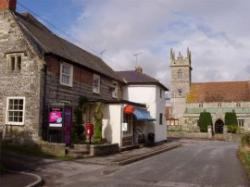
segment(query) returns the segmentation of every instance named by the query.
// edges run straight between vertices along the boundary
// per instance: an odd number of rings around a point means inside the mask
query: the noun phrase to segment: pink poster
[[[49,115],[49,123],[50,127],[62,127],[62,120],[63,122],[62,113],[62,109],[60,108],[51,108]]]

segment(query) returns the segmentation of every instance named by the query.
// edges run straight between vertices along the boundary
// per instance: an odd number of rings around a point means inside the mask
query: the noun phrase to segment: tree
[[[75,116],[75,123],[73,129],[73,140],[76,142],[80,141],[85,139],[85,136],[83,134],[84,130],[83,123],[84,123],[83,119],[83,115],[86,105],[88,101],[88,99],[86,97],[82,96],[80,96],[78,101],[78,105],[75,110],[74,112]]]
[[[208,132],[208,126],[211,125],[212,125],[212,117],[210,113],[208,112],[202,112],[199,117],[198,124],[199,127],[201,132]]]
[[[236,113],[234,112],[227,112],[225,115],[225,126],[226,124],[228,128],[228,132],[232,133],[236,133],[238,127],[238,123]]]
[[[95,109],[94,117],[95,121],[94,130],[94,140],[96,143],[100,143],[102,139],[102,118],[103,120],[102,104],[99,102],[98,102]]]

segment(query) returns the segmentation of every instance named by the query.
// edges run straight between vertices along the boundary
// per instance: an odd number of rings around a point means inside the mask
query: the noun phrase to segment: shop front
[[[125,105],[123,111],[122,135],[122,146],[126,146],[142,144],[146,142],[147,137],[148,133],[153,132],[152,129],[152,124],[151,122],[155,120],[151,118],[151,117],[149,112],[144,107],[140,107],[131,105]]]

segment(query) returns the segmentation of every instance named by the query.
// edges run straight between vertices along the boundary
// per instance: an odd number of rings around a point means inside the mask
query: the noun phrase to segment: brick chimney
[[[143,71],[142,67],[138,65],[138,66],[135,67],[135,72],[139,73],[143,73]]]
[[[17,0],[0,0],[0,11],[6,10],[10,10],[15,11],[16,10]]]

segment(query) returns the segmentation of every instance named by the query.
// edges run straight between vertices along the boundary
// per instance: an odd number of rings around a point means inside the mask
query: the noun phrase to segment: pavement
[[[104,167],[99,165],[125,165],[154,155],[159,154],[168,150],[176,148],[182,144],[175,142],[168,142],[156,146],[150,147],[144,147],[137,149],[122,152],[117,154],[111,155],[104,157],[94,157],[75,160],[69,161],[64,161],[51,159],[47,159],[35,157],[29,157],[12,153],[5,153],[2,159],[6,166],[12,170],[15,170],[15,172],[8,172],[0,176],[0,181],[3,181],[3,186],[31,186],[41,186],[42,182],[42,178],[46,180],[44,182],[52,180],[56,176],[60,178],[62,176],[70,169],[69,176],[76,175],[84,170],[90,171],[95,170],[99,170]],[[62,170],[64,174],[56,174],[58,170]],[[53,166],[55,166],[56,171],[53,170]],[[53,186],[57,184],[54,182]],[[95,165],[94,167],[89,164]],[[46,170],[46,172],[43,171]]]
[[[81,163],[95,164],[106,165],[126,165],[155,155],[181,146],[181,143],[179,142],[167,142],[156,146],[148,147],[144,147],[121,152],[116,154],[105,156],[97,157],[93,157],[81,159],[76,160],[76,162]]]
[[[38,175],[32,173],[26,172],[7,171],[6,171],[4,174],[0,174],[0,182],[1,186],[8,187],[19,187],[23,186],[32,187],[41,186],[42,184],[42,178]]]

